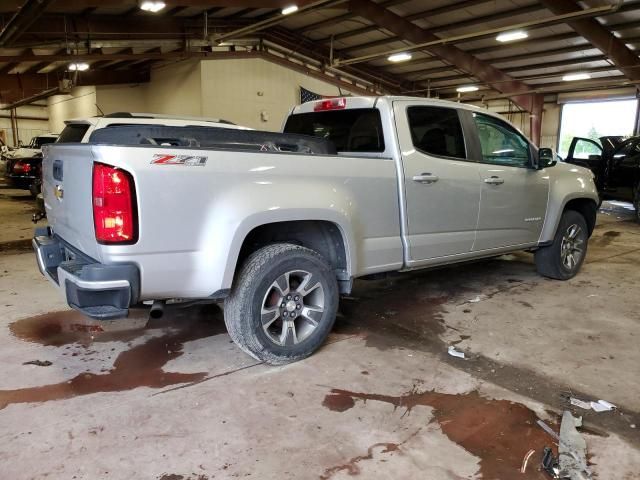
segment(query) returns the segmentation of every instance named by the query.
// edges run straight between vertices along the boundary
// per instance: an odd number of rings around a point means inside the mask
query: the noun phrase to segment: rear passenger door
[[[405,241],[408,245],[408,265],[415,266],[437,258],[470,253],[474,241],[480,201],[480,186],[478,180],[478,164],[469,159],[463,127],[458,110],[447,106],[420,104],[415,102],[397,101],[394,106],[399,144],[402,159],[404,182]]]
[[[469,111],[464,114],[471,116],[477,132],[477,148],[474,153],[479,163],[479,179],[482,190],[476,240],[472,250],[479,251],[531,244],[538,242],[544,221],[548,199],[549,177],[546,171],[532,168],[532,157],[535,152],[527,139],[508,123],[490,115]]]

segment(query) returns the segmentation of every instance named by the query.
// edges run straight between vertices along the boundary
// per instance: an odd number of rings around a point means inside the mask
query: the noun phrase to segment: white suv
[[[113,126],[136,125],[190,126],[201,126],[234,129],[250,130],[250,128],[236,125],[231,122],[220,119],[212,119],[200,117],[176,116],[160,114],[140,113],[119,112],[101,116],[91,117],[84,119],[74,119],[65,121],[65,127],[58,138],[57,143],[86,143],[91,135],[95,130]]]

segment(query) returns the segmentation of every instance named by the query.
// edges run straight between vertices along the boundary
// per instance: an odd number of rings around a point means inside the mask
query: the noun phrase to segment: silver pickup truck
[[[61,289],[70,306],[94,318],[106,319],[126,316],[130,307],[153,300],[156,311],[168,299],[224,301],[224,318],[232,339],[248,354],[274,365],[307,357],[322,344],[334,322],[340,294],[350,292],[354,279],[384,272],[411,270],[494,256],[518,250],[533,251],[538,273],[556,279],[570,279],[580,270],[595,223],[599,198],[589,169],[555,162],[551,149],[537,149],[516,128],[498,116],[472,106],[430,99],[401,97],[347,97],[308,102],[291,110],[281,133],[204,128],[121,125],[94,131],[88,143],[47,146],[44,157],[44,196],[50,227],[37,230],[33,242],[40,270]]]

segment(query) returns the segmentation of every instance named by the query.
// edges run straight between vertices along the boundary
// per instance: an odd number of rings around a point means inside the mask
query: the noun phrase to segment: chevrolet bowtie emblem
[[[54,189],[54,193],[57,199],[58,198],[60,200],[62,199],[64,195],[64,191],[62,186],[60,185],[56,185],[56,186]]]

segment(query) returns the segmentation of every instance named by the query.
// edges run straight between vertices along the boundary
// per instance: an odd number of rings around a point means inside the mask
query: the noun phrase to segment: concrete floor
[[[336,329],[323,349],[303,362],[277,368],[259,364],[239,351],[226,335],[220,311],[207,307],[171,308],[162,320],[148,323],[141,313],[128,320],[105,323],[91,322],[68,310],[54,289],[39,275],[32,253],[9,251],[0,255],[0,477],[15,479],[120,479],[207,480],[215,478],[305,479],[378,478],[411,479],[548,479],[538,469],[543,445],[553,446],[553,439],[534,424],[537,417],[557,428],[558,413],[567,408],[566,393],[588,399],[604,398],[620,407],[618,411],[598,414],[575,410],[583,416],[592,469],[600,479],[640,480],[640,417],[638,288],[640,284],[640,229],[624,206],[604,204],[583,271],[573,281],[557,282],[538,277],[527,253],[452,268],[394,276],[382,281],[357,282],[352,296],[343,299]],[[445,352],[450,344],[467,353],[467,360],[451,357]],[[528,450],[535,450],[524,474],[518,472]]]
[[[6,184],[3,176],[4,170],[0,170],[0,250],[19,247],[29,241],[33,234],[34,225],[31,220],[32,213],[35,213],[35,199],[32,198],[28,190],[15,189],[11,188]],[[47,222],[41,222],[40,226],[45,225]]]

